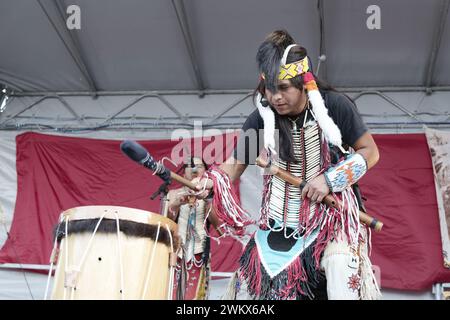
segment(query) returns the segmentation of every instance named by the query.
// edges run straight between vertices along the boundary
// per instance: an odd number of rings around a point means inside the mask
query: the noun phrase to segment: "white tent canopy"
[[[449,0],[424,1],[414,0],[378,1],[380,29],[369,29],[373,13],[368,9],[373,3],[369,1],[342,0],[338,1],[279,1],[133,0],[125,1],[3,0],[0,4],[0,85],[6,86],[10,97],[9,103],[0,115],[0,130],[36,129],[37,124],[48,124],[53,129],[63,124],[89,129],[126,129],[118,119],[130,120],[138,128],[134,119],[149,120],[140,122],[145,129],[191,127],[195,119],[211,125],[238,128],[253,108],[249,94],[257,83],[256,49],[266,34],[276,29],[287,29],[299,43],[306,47],[319,75],[357,100],[361,112],[371,128],[402,130],[407,129],[420,130],[423,124],[435,127],[448,127],[448,94],[450,87],[450,46]],[[75,14],[67,8],[74,5],[79,8],[79,29],[68,29],[68,24]],[[327,59],[319,64],[319,55],[325,55]],[[149,125],[159,119],[158,127]]]
[[[305,46],[317,68],[317,56],[325,54],[327,59],[320,75],[337,87],[450,87],[450,33],[448,1],[438,0],[380,0],[375,2],[366,0],[312,1],[285,0],[281,1],[254,0],[238,1],[196,0],[130,0],[126,1],[90,0],[3,0],[0,4],[1,37],[2,49],[0,53],[0,81],[18,91],[67,91],[208,90],[250,89],[255,87],[257,76],[255,57],[256,49],[267,33],[280,28],[288,30],[299,43]],[[72,15],[65,12],[70,5],[77,5],[80,10],[80,29],[68,30],[66,23]],[[369,30],[367,23],[371,15],[367,10],[374,3],[380,8],[380,29]]]

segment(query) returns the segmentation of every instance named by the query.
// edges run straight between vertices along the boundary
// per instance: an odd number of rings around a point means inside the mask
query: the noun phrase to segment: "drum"
[[[171,299],[171,293],[173,289],[173,273],[176,262],[176,250],[178,246],[177,233],[177,225],[171,220],[160,215],[142,210],[115,206],[86,206],[69,209],[61,214],[60,221],[56,229],[56,243],[60,241],[57,265],[53,284],[52,299]]]

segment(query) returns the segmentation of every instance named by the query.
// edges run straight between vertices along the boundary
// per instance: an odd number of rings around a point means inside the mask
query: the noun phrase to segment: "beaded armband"
[[[361,154],[356,153],[351,155],[344,160],[337,164],[336,166],[332,167],[325,172],[325,178],[328,186],[332,192],[341,192],[350,186],[358,181],[367,171],[367,162]]]

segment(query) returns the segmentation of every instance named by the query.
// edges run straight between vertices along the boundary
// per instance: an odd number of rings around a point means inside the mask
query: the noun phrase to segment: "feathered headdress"
[[[291,44],[283,50],[273,42],[264,42],[261,46],[257,55],[257,59],[262,79],[264,79],[266,88],[273,92],[277,92],[277,85],[279,80],[287,80],[299,76],[303,76],[304,84],[312,108],[312,112],[322,131],[328,142],[341,148],[342,142],[341,132],[328,113],[313,74],[310,70],[311,63],[307,55],[300,60],[290,63],[286,63],[287,58],[289,53],[292,48],[299,45],[295,44]],[[261,94],[257,94],[255,103],[264,122],[264,144],[266,148],[275,150],[275,141],[274,137],[275,129],[275,115],[271,108],[265,103]]]

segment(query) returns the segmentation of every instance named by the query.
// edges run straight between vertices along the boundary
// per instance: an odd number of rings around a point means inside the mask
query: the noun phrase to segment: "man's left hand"
[[[326,182],[324,174],[321,174],[310,181],[306,184],[302,191],[302,199],[306,199],[304,198],[307,197],[312,201],[320,203],[324,198],[326,196],[330,193],[330,190]]]

